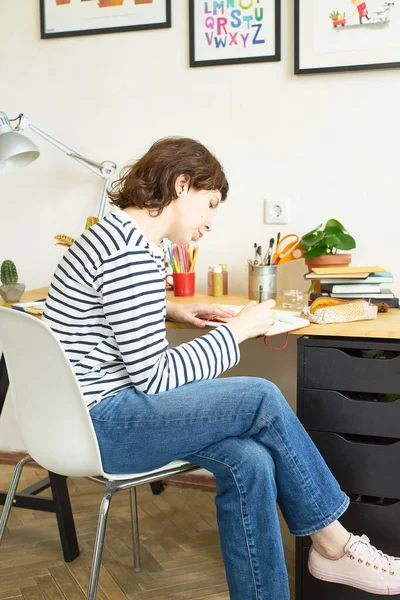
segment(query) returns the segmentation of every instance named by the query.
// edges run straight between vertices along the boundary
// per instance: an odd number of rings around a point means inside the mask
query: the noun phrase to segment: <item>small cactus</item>
[[[3,285],[13,285],[18,283],[18,275],[16,267],[14,263],[10,260],[6,260],[1,264],[0,277],[1,281]]]

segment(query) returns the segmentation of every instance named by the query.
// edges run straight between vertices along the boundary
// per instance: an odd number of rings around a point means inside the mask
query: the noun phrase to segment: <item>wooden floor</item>
[[[216,523],[213,492],[168,486],[160,496],[153,496],[149,486],[145,485],[138,488],[139,515],[142,559],[142,572],[133,572],[129,501],[129,491],[118,492],[112,501],[108,523],[97,600],[229,600]],[[69,488],[81,554],[73,563],[63,563],[55,514],[19,509],[12,509],[0,553],[0,600],[12,599],[37,600],[82,600],[86,597],[99,505],[104,490],[103,486],[82,478],[69,478]],[[294,539],[282,525],[291,588],[293,591],[294,561]],[[40,468],[26,467],[22,474],[20,490],[45,476]],[[8,489],[13,467],[0,464],[0,489]]]

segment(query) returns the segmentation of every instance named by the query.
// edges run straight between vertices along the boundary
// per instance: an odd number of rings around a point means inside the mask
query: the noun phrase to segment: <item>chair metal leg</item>
[[[104,544],[105,533],[109,509],[114,490],[112,484],[107,484],[107,490],[103,497],[100,507],[98,523],[95,542],[94,549],[87,600],[95,600],[98,584],[102,555]]]
[[[136,486],[131,488],[130,489],[131,521],[132,531],[133,551],[133,555],[134,571],[139,572],[141,571],[140,558],[140,551],[139,528],[137,506]]]
[[[2,541],[8,520],[10,512],[21,474],[23,468],[25,464],[33,460],[29,455],[19,461],[16,466],[14,470],[8,493],[5,502],[0,521],[0,546]]]

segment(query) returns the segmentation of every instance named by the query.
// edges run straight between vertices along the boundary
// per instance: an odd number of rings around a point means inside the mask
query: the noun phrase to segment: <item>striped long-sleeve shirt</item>
[[[47,298],[43,319],[58,337],[71,362],[89,407],[129,386],[151,394],[166,391],[190,382],[214,378],[239,362],[239,347],[229,327],[222,325],[200,337],[174,348],[168,348],[165,325],[166,307],[164,256],[163,248],[149,242],[133,220],[126,212],[114,207],[108,215],[81,235],[67,251],[55,271]]]

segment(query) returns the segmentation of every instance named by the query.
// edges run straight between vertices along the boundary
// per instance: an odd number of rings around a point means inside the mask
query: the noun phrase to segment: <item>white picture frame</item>
[[[396,68],[400,67],[400,0],[337,0],[333,3],[329,0],[295,0],[295,74],[321,73]]]
[[[171,0],[40,0],[41,39],[110,33],[150,29],[167,28],[171,26]]]

